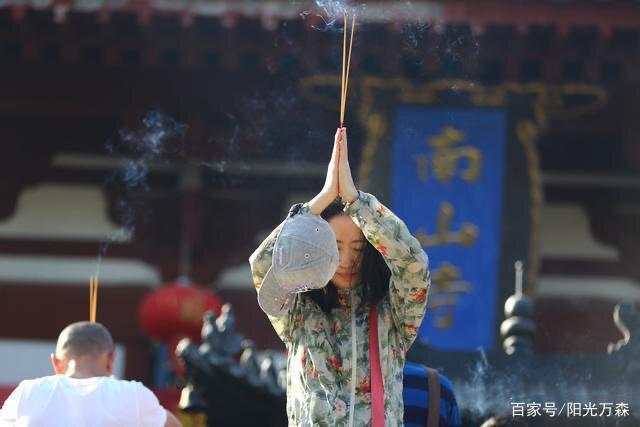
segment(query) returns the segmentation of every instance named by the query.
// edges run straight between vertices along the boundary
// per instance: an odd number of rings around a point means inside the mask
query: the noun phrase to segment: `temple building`
[[[59,331],[68,323],[88,318],[88,277],[101,276],[97,318],[111,330],[118,345],[117,375],[162,388],[166,383],[158,349],[172,353],[180,331],[153,338],[138,319],[144,296],[179,282],[233,304],[237,329],[260,349],[284,349],[257,304],[247,257],[296,201],[307,201],[321,189],[338,120],[343,8],[326,2],[175,0],[69,0],[0,1],[0,362],[0,399],[22,379],[49,374],[48,357]],[[523,292],[534,300],[536,353],[606,353],[608,344],[622,338],[611,317],[617,302],[640,303],[640,145],[640,122],[636,116],[640,91],[640,3],[632,1],[547,1],[483,0],[381,1],[342,4],[357,18],[346,118],[354,173],[360,188],[375,194],[401,216],[431,256],[432,294],[422,336],[426,344],[447,352],[498,348],[504,301],[514,292],[513,263],[524,261]],[[199,293],[179,298],[174,320],[197,324],[207,306]],[[460,343],[467,325],[478,325],[477,340]],[[168,310],[159,304],[154,317]]]

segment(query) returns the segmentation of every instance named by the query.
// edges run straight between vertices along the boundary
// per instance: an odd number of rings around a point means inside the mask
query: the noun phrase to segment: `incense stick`
[[[93,314],[93,318],[94,324],[97,320],[97,313],[98,293],[98,275],[96,274],[94,278],[94,287]]]
[[[90,318],[90,323],[96,323],[97,313],[98,289],[98,276],[96,275],[90,277]]]
[[[348,27],[347,23],[348,23],[346,14],[345,13],[344,18],[343,52],[342,73],[342,82],[340,116],[340,127],[344,127],[344,116],[346,108],[346,102],[348,90],[348,83],[353,40],[355,29],[355,14],[352,18],[351,29],[351,33],[349,47],[348,59],[347,61],[346,46],[346,42]]]
[[[345,12],[344,16],[343,39],[342,71],[341,90],[340,117],[340,127],[343,127],[344,118],[345,96],[345,74],[346,68],[345,70],[346,64],[346,43],[348,27],[347,26],[347,16]]]
[[[355,30],[355,14],[352,18],[351,28],[351,32],[348,58],[346,72],[344,90],[344,103],[341,121],[343,125],[344,119],[344,112],[346,109],[347,94],[348,88],[349,74],[351,57],[353,41]]]
[[[90,276],[90,287],[89,306],[89,318],[90,322],[93,322],[92,313],[93,315],[93,294],[94,290],[93,283],[93,276]]]

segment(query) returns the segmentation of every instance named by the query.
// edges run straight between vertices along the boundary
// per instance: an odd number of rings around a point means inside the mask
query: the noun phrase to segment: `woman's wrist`
[[[353,193],[343,195],[343,201],[348,205],[352,204],[353,203],[359,198],[359,194],[360,194],[358,190],[357,190]]]
[[[320,215],[324,209],[332,203],[335,198],[331,194],[323,193],[322,192],[317,195],[310,201],[308,203],[309,210],[311,214]]]

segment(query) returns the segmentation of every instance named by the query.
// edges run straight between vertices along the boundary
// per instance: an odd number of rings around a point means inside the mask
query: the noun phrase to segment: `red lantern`
[[[138,311],[140,323],[147,334],[156,339],[165,342],[179,336],[186,336],[196,342],[200,342],[203,322],[203,316],[206,311],[213,310],[217,317],[220,313],[223,301],[211,291],[200,286],[181,282],[166,284],[160,288],[149,293],[143,298]]]

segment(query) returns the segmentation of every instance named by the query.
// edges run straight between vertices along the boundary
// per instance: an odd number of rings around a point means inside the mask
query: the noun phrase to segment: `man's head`
[[[83,321],[68,325],[59,335],[55,353],[50,356],[56,374],[62,374],[77,377],[108,376],[112,373],[115,351],[114,343],[110,333],[102,324]]]

